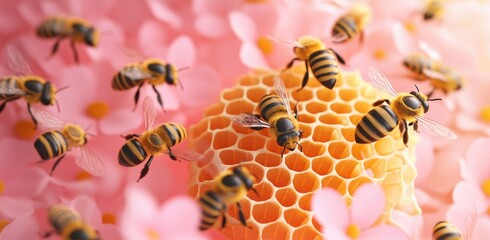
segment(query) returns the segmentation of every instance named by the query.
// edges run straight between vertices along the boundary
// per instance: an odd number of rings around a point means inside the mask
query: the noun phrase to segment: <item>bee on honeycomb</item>
[[[398,131],[393,131],[386,137],[372,144],[355,144],[354,134],[357,122],[373,107],[372,103],[379,99],[379,91],[363,80],[358,72],[344,72],[332,90],[325,88],[316,81],[310,81],[302,91],[296,91],[301,85],[303,75],[305,70],[304,66],[297,66],[286,72],[257,70],[251,74],[241,77],[235,87],[223,91],[219,102],[206,109],[204,118],[189,129],[189,145],[197,152],[204,155],[206,160],[198,163],[192,163],[189,184],[189,194],[197,198],[211,188],[214,175],[210,174],[215,167],[213,163],[217,158],[225,167],[246,166],[256,178],[255,188],[259,194],[250,194],[240,202],[249,227],[244,227],[238,220],[237,207],[230,207],[227,214],[236,221],[230,221],[226,228],[215,227],[233,239],[322,239],[321,227],[313,217],[311,209],[311,200],[314,193],[320,189],[326,187],[337,189],[349,203],[355,190],[364,183],[372,182],[382,186],[387,197],[386,209],[380,222],[392,223],[391,212],[395,209],[403,211],[411,215],[420,215],[421,211],[414,196],[414,180],[416,176],[414,146],[418,139],[413,133],[407,149]],[[286,152],[281,160],[282,147],[277,144],[275,139],[271,138],[268,131],[256,131],[232,124],[233,117],[245,113],[257,113],[257,104],[264,95],[273,92],[274,78],[279,77],[284,81],[290,100],[298,103],[299,127],[303,132],[302,140],[303,152],[295,151]]]

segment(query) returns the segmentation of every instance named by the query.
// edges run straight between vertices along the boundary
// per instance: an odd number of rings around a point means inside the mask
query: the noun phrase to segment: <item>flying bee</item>
[[[438,20],[442,19],[443,16],[445,11],[443,0],[426,0],[424,12],[423,10],[423,19],[427,21],[432,20]]]
[[[78,154],[75,161],[78,166],[94,176],[103,176],[105,171],[104,165],[101,159],[95,154],[85,147],[88,142],[87,135],[89,134],[80,126],[76,124],[65,124],[60,120],[56,118],[47,112],[41,112],[37,114],[41,123],[44,127],[53,129],[42,134],[35,140],[34,145],[35,148],[42,160],[39,162],[43,162],[57,157],[57,159],[52,167],[50,174],[52,175],[54,171],[60,162],[66,155],[67,152],[76,147],[80,149],[80,154]]]
[[[56,93],[63,89],[56,90],[55,85],[41,77],[33,74],[29,65],[23,56],[15,47],[8,45],[7,50],[8,64],[10,69],[15,72],[18,76],[7,76],[0,79],[0,101],[4,101],[0,105],[0,112],[2,112],[6,106],[7,103],[13,101],[23,98],[27,101],[27,108],[36,129],[38,122],[31,108],[31,104],[41,103],[46,106],[57,104],[56,97]]]
[[[59,204],[61,205],[56,205],[50,208],[48,212],[48,215],[50,223],[53,227],[56,233],[60,235],[63,240],[100,240],[98,233],[92,226],[84,222],[78,214],[78,213],[73,210],[67,206]],[[52,232],[48,232],[42,237],[46,238],[51,236]]]
[[[409,93],[397,93],[392,87],[385,75],[378,69],[370,67],[368,73],[374,86],[390,94],[394,99],[384,99],[376,101],[373,105],[375,107],[362,117],[356,127],[355,136],[355,141],[362,144],[374,142],[386,136],[398,126],[403,137],[403,142],[406,146],[409,140],[408,127],[413,125],[415,131],[418,131],[418,125],[419,123],[428,129],[430,133],[454,140],[457,136],[449,129],[438,123],[428,119],[422,116],[429,110],[429,101],[442,100],[440,99],[430,99],[425,95],[419,92],[417,87],[417,92],[413,91]]]
[[[144,177],[145,177],[148,172],[154,156],[161,154],[168,154],[172,160],[198,161],[202,159],[202,155],[190,150],[172,149],[170,148],[181,142],[187,137],[187,132],[183,125],[176,123],[164,123],[154,128],[152,127],[157,111],[152,101],[148,96],[144,100],[144,115],[146,131],[142,134],[131,134],[123,136],[126,140],[125,144],[121,148],[118,155],[118,160],[120,165],[126,167],[133,167],[140,164],[148,158],[147,162],[141,171],[138,181]]]
[[[138,102],[141,88],[145,82],[151,85],[157,96],[158,103],[159,103],[163,109],[163,101],[160,94],[156,88],[157,85],[160,85],[165,83],[174,86],[179,84],[182,87],[179,80],[178,73],[179,70],[173,65],[158,59],[150,59],[140,63],[132,63],[127,65],[113,76],[112,87],[115,90],[124,91],[138,86],[137,90],[134,96],[135,108]]]
[[[360,3],[355,3],[348,12],[339,18],[336,22],[331,32],[332,37],[334,42],[338,43],[342,43],[347,42],[353,39],[357,35],[359,35],[359,40],[362,44],[364,36],[364,30],[367,24],[371,21],[372,13],[371,9],[368,5]]]
[[[464,240],[463,235],[461,231],[454,225],[446,221],[438,221],[440,222],[436,223],[433,229],[433,235],[432,233],[433,240]]]
[[[75,62],[78,63],[79,61],[78,54],[75,45],[77,43],[84,43],[89,46],[94,47],[98,46],[99,37],[99,33],[97,29],[93,26],[86,20],[81,18],[73,17],[58,16],[50,17],[43,20],[36,30],[37,36],[43,38],[57,38],[57,39],[51,51],[52,56],[57,52],[59,44],[63,39],[68,38],[70,39],[70,43],[74,56]]]
[[[233,122],[238,125],[251,128],[255,130],[260,130],[264,128],[269,128],[271,137],[276,139],[277,144],[283,147],[281,157],[283,156],[286,149],[292,151],[298,146],[302,152],[302,146],[298,143],[302,137],[302,132],[299,128],[297,117],[297,113],[293,114],[289,104],[288,98],[284,84],[280,78],[274,78],[274,87],[276,94],[267,94],[262,97],[259,103],[259,114],[244,113],[234,118]]]
[[[257,195],[257,191],[252,187],[256,180],[255,178],[246,167],[239,166],[232,169],[226,169],[216,176],[213,181],[213,188],[205,193],[205,194],[198,199],[202,210],[202,218],[200,226],[200,230],[206,230],[213,226],[217,221],[220,215],[222,215],[221,229],[226,226],[226,215],[228,205],[236,204],[238,210],[238,214],[240,222],[243,226],[247,226],[245,217],[241,207],[240,200],[245,198],[249,190],[253,190]]]

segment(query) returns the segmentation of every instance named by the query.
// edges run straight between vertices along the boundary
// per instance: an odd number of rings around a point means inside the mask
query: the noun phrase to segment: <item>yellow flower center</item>
[[[14,131],[16,135],[20,138],[25,140],[29,140],[33,138],[36,135],[36,131],[35,126],[33,122],[29,120],[21,120],[17,122],[16,122],[14,126]]]
[[[5,188],[5,186],[4,182],[0,180],[0,195],[4,192]]]
[[[257,43],[258,46],[265,55],[272,53],[273,49],[273,42],[267,37],[266,37],[263,36],[258,38]]]
[[[376,49],[373,53],[373,57],[378,60],[382,60],[386,58],[387,54],[387,52],[385,50],[381,49]]]
[[[2,230],[11,222],[5,219],[0,219],[0,232],[2,232]]]
[[[490,196],[490,179],[485,180],[482,184],[482,189],[484,193],[488,196]]]
[[[108,113],[110,109],[109,110],[109,106],[106,102],[100,101],[95,101],[88,105],[88,106],[86,110],[87,115],[97,120],[99,120],[105,117]]]
[[[78,172],[76,176],[75,177],[76,180],[79,181],[83,181],[91,179],[92,177],[88,172],[81,170],[83,171]]]
[[[251,4],[260,3],[265,3],[268,1],[266,0],[244,0],[245,3],[253,3]]]
[[[359,227],[355,224],[351,224],[347,227],[346,232],[347,236],[348,236],[352,239],[357,239],[360,235],[361,231]]]
[[[115,215],[111,213],[103,213],[102,216],[102,223],[105,224],[111,224],[115,225],[117,219]]]
[[[415,33],[416,31],[416,27],[413,23],[409,22],[406,22],[404,26],[407,31],[411,33]]]
[[[489,216],[490,214],[490,207],[488,207],[486,212]]]
[[[152,229],[148,229],[147,234],[150,240],[157,240],[161,238],[159,238],[159,234],[156,230]]]
[[[487,123],[490,123],[490,106],[484,106],[481,110],[480,115],[483,121]]]

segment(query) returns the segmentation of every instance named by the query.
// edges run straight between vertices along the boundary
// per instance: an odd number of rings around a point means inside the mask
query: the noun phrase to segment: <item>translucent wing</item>
[[[32,71],[29,65],[21,53],[18,49],[11,45],[8,45],[6,51],[7,49],[8,64],[9,68],[17,74],[24,75],[28,74],[32,74]]]
[[[42,126],[45,128],[52,129],[59,129],[63,127],[64,126],[64,122],[61,120],[55,117],[51,114],[49,112],[43,111],[37,112],[33,109],[32,108],[33,114],[41,125]]]
[[[376,87],[388,93],[393,96],[397,96],[397,92],[394,90],[386,76],[378,69],[374,67],[369,67],[368,70],[368,74],[371,79],[371,83]]]
[[[141,79],[141,80],[145,79],[150,78],[153,76],[148,72],[139,67],[135,66],[133,66],[129,68],[128,67],[125,71],[124,69],[124,75],[127,79],[128,78],[136,80]]]
[[[256,116],[252,114],[250,114],[244,113],[246,114],[241,114],[233,118],[233,123],[244,127],[251,127],[266,128],[270,128],[270,125],[266,122],[262,120]]]
[[[419,122],[421,126],[427,130],[426,132],[430,134],[443,137],[449,139],[455,139],[458,137],[457,136],[453,131],[441,124],[432,120],[423,117],[419,117],[415,116],[415,117]]]
[[[188,149],[176,149],[172,148],[172,154],[178,159],[176,160],[180,160],[192,162],[198,162],[204,160],[204,156],[192,150]],[[167,154],[169,153],[167,149],[165,152]]]
[[[25,92],[22,90],[14,86],[14,87],[7,86],[3,86],[1,87],[0,88],[0,94],[4,95],[19,96],[25,95]]]
[[[435,79],[443,81],[448,81],[448,77],[444,74],[440,72],[429,69],[423,69],[422,71],[424,75],[432,79]]]
[[[419,48],[428,56],[433,59],[437,60],[441,60],[441,56],[440,56],[439,52],[434,49],[425,42],[424,41],[420,41],[418,45]]]
[[[152,128],[157,112],[157,110],[154,104],[152,99],[148,96],[146,97],[145,98],[143,103],[144,113],[144,117],[145,129],[148,130]]]
[[[275,77],[274,80],[274,88],[276,92],[277,95],[279,96],[286,107],[287,113],[291,116],[293,116],[292,111],[290,107],[288,96],[283,82],[281,78],[277,77]]]
[[[80,149],[81,153],[76,157],[76,163],[79,167],[83,169],[89,173],[95,176],[103,176],[105,173],[105,168],[103,163],[101,159],[95,154],[87,148],[85,146],[81,146]]]
[[[339,33],[332,36],[332,41],[335,43],[340,43],[346,40],[347,38],[348,40],[348,35],[344,33]]]

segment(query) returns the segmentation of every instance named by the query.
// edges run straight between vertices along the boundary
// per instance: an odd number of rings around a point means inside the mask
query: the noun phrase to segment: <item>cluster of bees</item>
[[[447,128],[422,116],[429,110],[429,101],[442,100],[429,98],[435,90],[442,90],[445,94],[462,88],[462,77],[453,70],[440,62],[422,54],[409,54],[402,63],[422,79],[430,80],[435,89],[426,95],[420,92],[418,88],[410,93],[397,93],[382,72],[372,67],[368,72],[373,85],[391,95],[392,99],[380,99],[373,104],[374,108],[364,115],[356,126],[355,135],[355,143],[364,144],[375,142],[384,137],[398,127],[406,146],[409,137],[407,129],[411,126],[417,131],[420,124],[426,127],[433,133],[448,138],[455,138],[454,133]],[[51,175],[67,152],[74,148],[80,148],[82,152],[76,159],[77,165],[95,176],[104,176],[104,163],[86,148],[88,133],[77,124],[65,124],[46,112],[32,112],[31,104],[53,105],[57,103],[55,95],[62,89],[57,89],[51,82],[30,73],[27,63],[15,48],[8,46],[7,50],[10,68],[20,75],[0,78],[0,112],[4,109],[7,103],[22,98],[26,100],[29,113],[36,127],[39,121],[43,126],[54,129],[41,134],[35,141],[34,146],[43,161],[57,158],[51,170]],[[146,162],[141,171],[138,181],[148,173],[153,158],[160,154],[168,154],[172,160],[198,161],[202,159],[201,155],[189,150],[171,149],[187,137],[186,129],[180,123],[164,123],[153,128],[153,123],[158,112],[151,99],[147,96],[143,103],[145,130],[142,134],[130,134],[123,136],[126,141],[119,151],[118,158],[120,166],[133,167]],[[233,118],[233,123],[238,125],[256,130],[269,129],[271,137],[283,148],[281,158],[286,149],[293,151],[298,147],[302,152],[301,140],[303,131],[299,128],[297,108],[294,112],[290,106],[287,93],[281,78],[275,78],[274,83],[275,92],[262,97],[258,105],[259,113],[244,113]],[[226,210],[229,205],[236,204],[240,223],[247,226],[240,202],[254,186],[255,178],[247,168],[240,166],[232,169],[225,169],[215,177],[213,188],[201,196],[198,201],[202,209],[201,230],[210,229],[222,215],[221,228],[226,226]],[[303,61],[306,69],[300,90],[305,87],[309,79],[309,68],[315,78],[326,88],[333,89],[341,74],[338,62],[345,64],[341,56],[331,48],[327,49],[319,38],[304,35],[296,42],[293,51],[296,57],[287,64],[286,70],[296,61]],[[112,83],[113,90],[122,91],[137,88],[134,98],[135,109],[139,100],[141,87],[146,83],[151,85],[156,94],[159,105],[164,109],[162,98],[156,87],[162,84],[179,85],[178,69],[173,65],[158,59],[150,59],[142,62],[128,64],[115,74]],[[85,19],[64,17],[52,17],[43,21],[37,29],[37,36],[44,38],[57,38],[50,54],[55,54],[61,41],[67,38],[70,42],[75,61],[79,61],[75,44],[80,43],[95,47],[98,43],[100,33]],[[56,232],[64,239],[99,239],[98,233],[89,225],[83,222],[73,210],[63,205],[56,205],[49,210],[49,219]],[[352,9],[338,19],[331,32],[333,43],[345,43],[358,37],[362,44],[363,38],[363,30],[370,20],[370,8],[364,5],[353,5]],[[450,223],[441,222],[434,229],[434,239],[462,239],[461,232]],[[429,3],[423,16],[426,21],[441,17],[443,10],[438,0]]]

